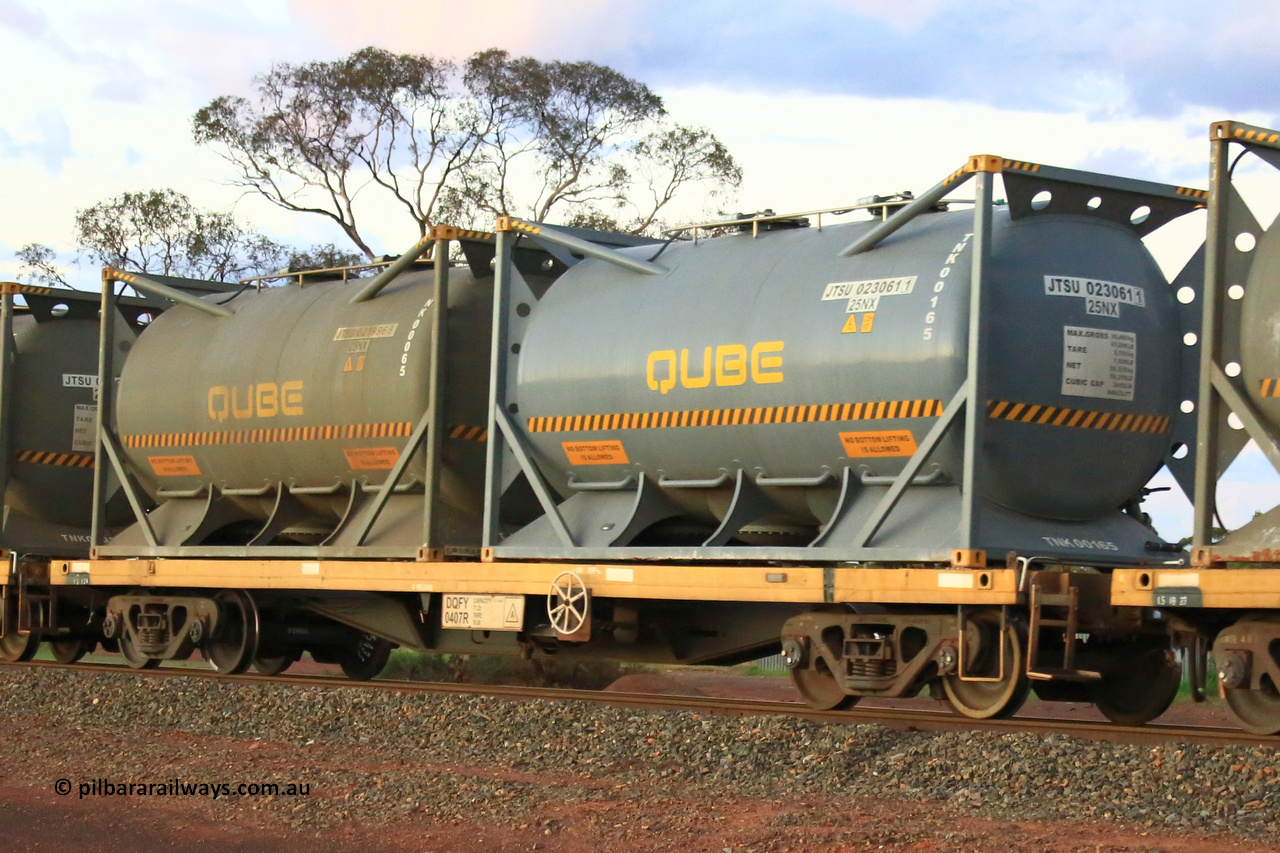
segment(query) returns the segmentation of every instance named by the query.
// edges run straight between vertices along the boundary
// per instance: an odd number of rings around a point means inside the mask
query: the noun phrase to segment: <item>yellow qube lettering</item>
[[[651,351],[647,363],[647,373],[648,387],[652,390],[658,390],[663,394],[667,394],[676,383],[676,355],[674,350]],[[660,363],[666,363],[666,370],[665,375],[662,379],[658,379],[656,367]]]
[[[251,385],[246,388],[245,402],[243,407],[240,406],[239,399],[239,386],[232,386],[232,414],[235,419],[243,419],[252,417],[253,413],[253,396],[254,386]]]
[[[255,400],[256,404],[256,413],[258,417],[275,417],[278,412],[278,389],[275,383],[261,383],[256,386]]]
[[[688,388],[703,388],[710,384],[711,374],[712,348],[707,346],[704,350],[702,372],[701,377],[690,377],[688,371],[689,349],[681,349],[680,366],[680,378],[682,386]]]
[[[229,416],[229,393],[226,386],[214,386],[209,389],[208,396],[208,413],[210,418],[222,422]]]
[[[784,381],[784,376],[780,369],[782,365],[782,358],[781,354],[784,348],[784,341],[759,342],[753,347],[751,355],[751,369],[752,379],[755,383],[762,384],[780,383]],[[767,355],[770,353],[778,353],[778,355]]]
[[[236,386],[211,386],[207,395],[207,413],[211,419],[220,422],[225,421],[229,416],[235,419],[260,418],[271,418],[279,415],[296,416],[303,414],[303,382],[299,379],[278,384],[269,382],[248,385],[243,388]]]
[[[735,386],[745,384],[747,377],[747,361],[748,351],[744,345],[736,344],[727,344],[716,347],[716,362],[715,377],[717,386]]]
[[[784,341],[757,342],[750,350],[744,344],[726,344],[703,348],[700,375],[691,375],[689,349],[681,349],[677,360],[676,350],[661,350],[650,352],[647,361],[647,382],[650,389],[665,394],[675,387],[677,376],[682,387],[690,389],[706,388],[714,382],[717,387],[731,387],[745,384],[749,376],[758,385],[784,382],[782,369]]]
[[[302,396],[303,383],[300,379],[283,383],[281,389],[283,399],[281,409],[282,414],[288,416],[297,416],[303,414]]]

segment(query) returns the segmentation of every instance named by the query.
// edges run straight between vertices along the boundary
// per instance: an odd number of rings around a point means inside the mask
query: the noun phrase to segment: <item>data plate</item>
[[[1198,608],[1203,606],[1202,590],[1195,587],[1166,587],[1153,590],[1153,606],[1170,608],[1177,607],[1189,607]]]
[[[499,631],[522,631],[525,600],[523,596],[445,594],[443,598],[442,627],[448,629]]]

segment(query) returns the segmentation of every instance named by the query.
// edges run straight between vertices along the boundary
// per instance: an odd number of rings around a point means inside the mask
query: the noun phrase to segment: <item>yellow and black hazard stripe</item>
[[[534,225],[512,216],[507,215],[498,217],[495,227],[495,232],[503,232],[518,231],[533,235],[539,234],[541,230],[540,226]]]
[[[312,441],[375,438],[409,437],[413,425],[408,422],[372,423],[282,428],[178,433],[123,435],[120,439],[126,448],[161,448]],[[443,433],[450,439],[484,442],[487,438],[487,428],[468,425],[447,425]]]
[[[463,425],[453,425],[446,428],[446,434],[448,438],[467,441],[486,442],[488,435],[487,428],[480,426],[461,424]]]
[[[989,400],[987,406],[988,415],[992,419],[1075,428],[1144,433],[1163,433],[1169,431],[1172,419],[1166,416],[1131,413],[1113,413],[1003,401]]]
[[[89,454],[69,452],[24,450],[17,454],[17,461],[31,464],[81,468],[93,468],[95,464],[95,458],[93,454]]]
[[[413,425],[406,422],[385,422],[381,423],[348,424],[302,427],[272,428],[174,433],[122,435],[122,442],[126,448],[181,447],[236,444],[292,442],[345,439],[397,437],[408,437]]]
[[[1251,141],[1264,142],[1270,144],[1274,144],[1280,140],[1280,134],[1271,131],[1259,129],[1247,129],[1240,127],[1236,127],[1233,134],[1236,138]]]
[[[1261,382],[1260,396],[1264,398],[1273,397],[1280,397],[1280,378],[1263,378]]]
[[[1041,164],[1005,159],[1002,162],[1003,169],[1024,172],[1036,173],[1040,170]]]
[[[564,432],[718,426],[724,426],[934,417],[942,413],[940,400],[912,400],[738,408],[534,417],[527,419],[528,432]]]
[[[473,230],[451,225],[436,225],[428,232],[427,239],[436,240],[494,241],[495,236],[493,232]]]
[[[17,295],[23,294],[40,295],[49,295],[53,293],[52,288],[27,285],[16,282],[0,282],[0,294]]]

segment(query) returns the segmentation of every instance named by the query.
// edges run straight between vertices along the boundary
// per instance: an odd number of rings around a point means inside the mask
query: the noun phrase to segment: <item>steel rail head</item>
[[[108,288],[113,281],[123,282],[135,288],[186,306],[199,310],[216,317],[229,317],[235,315],[232,310],[224,306],[204,301],[196,296],[153,280],[141,274],[131,273],[112,267],[104,267],[102,274],[104,288]]]

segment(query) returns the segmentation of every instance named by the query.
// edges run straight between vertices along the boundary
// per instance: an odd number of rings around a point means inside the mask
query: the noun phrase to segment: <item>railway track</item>
[[[358,682],[339,676],[309,675],[224,675],[192,666],[173,666],[141,671],[124,665],[93,663],[60,664],[48,660],[17,663],[0,662],[5,669],[37,668],[100,674],[128,674],[151,678],[201,678],[241,684],[272,684],[306,687],[365,689],[416,693],[490,697],[510,701],[578,701],[608,706],[649,710],[673,710],[737,716],[782,715],[827,724],[854,725],[876,724],[903,731],[937,732],[968,731],[1010,734],[1055,734],[1103,742],[1145,744],[1258,745],[1280,747],[1280,736],[1258,736],[1235,728],[1149,724],[1141,727],[1121,726],[1107,722],[1040,717],[1016,717],[1009,719],[975,720],[944,711],[862,706],[840,711],[819,711],[800,703],[731,698],[559,688],[463,684],[387,679]]]

